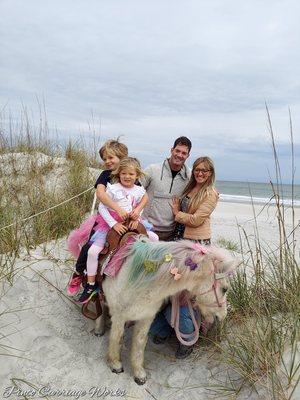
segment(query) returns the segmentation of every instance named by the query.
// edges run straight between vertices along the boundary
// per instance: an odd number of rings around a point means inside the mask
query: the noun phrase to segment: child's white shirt
[[[114,201],[123,209],[127,212],[131,212],[140,202],[142,198],[146,192],[144,188],[141,186],[134,185],[132,188],[127,188],[123,186],[119,183],[112,184],[108,183],[107,186],[106,194]],[[117,222],[111,215],[109,212],[110,208],[101,203],[100,202],[98,209],[99,213],[110,227],[112,228]]]

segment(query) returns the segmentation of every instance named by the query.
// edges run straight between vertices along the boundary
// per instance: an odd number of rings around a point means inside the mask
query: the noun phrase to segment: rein
[[[177,338],[183,345],[191,346],[197,342],[199,338],[199,321],[197,321],[195,317],[193,308],[190,299],[187,300],[187,304],[189,309],[190,316],[192,320],[194,327],[194,331],[189,334],[185,334],[179,331],[179,325],[180,305],[179,301],[180,293],[172,297],[171,325],[174,328]],[[215,307],[216,305],[220,308],[227,304],[226,298],[221,302],[217,293],[217,289],[219,285],[219,280],[220,280],[230,275],[233,272],[231,271],[224,273],[217,273],[214,265],[214,271],[212,272],[214,275],[214,281],[210,289],[200,294],[200,296],[207,294],[213,291],[215,296],[216,301],[211,304],[207,305],[207,307]],[[194,338],[190,340],[184,340],[190,338]],[[202,322],[203,326],[205,325],[205,322]]]
[[[199,337],[199,321],[197,321],[195,317],[193,308],[190,299],[187,300],[187,302],[190,314],[194,327],[194,332],[187,334],[180,332],[179,327],[180,304],[179,301],[180,294],[176,294],[178,295],[172,296],[172,302],[171,321],[171,325],[174,329],[179,342],[185,345],[190,346],[194,344],[198,341]],[[184,340],[190,338],[194,338],[190,340]]]

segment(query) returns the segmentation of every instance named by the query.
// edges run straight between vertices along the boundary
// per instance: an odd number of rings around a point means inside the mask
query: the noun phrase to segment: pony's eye
[[[223,287],[222,289],[222,293],[225,294],[227,294],[225,293],[229,290],[228,289],[227,287]]]

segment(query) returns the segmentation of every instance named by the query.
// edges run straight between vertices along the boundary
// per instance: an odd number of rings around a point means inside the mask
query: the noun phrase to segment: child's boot
[[[71,277],[67,287],[67,293],[71,296],[72,296],[76,295],[79,291],[81,286],[82,280],[82,275],[78,274],[79,273],[74,272]]]
[[[87,283],[84,288],[84,290],[79,298],[77,302],[80,304],[84,304],[88,302],[98,291],[98,286],[95,282],[94,284]]]

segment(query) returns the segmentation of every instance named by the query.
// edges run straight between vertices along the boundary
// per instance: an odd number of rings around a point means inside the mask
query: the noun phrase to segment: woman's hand
[[[116,223],[113,227],[114,230],[120,235],[122,235],[126,233],[128,229],[127,229],[126,225],[125,227],[122,223]]]
[[[137,229],[139,222],[138,220],[131,220],[129,223],[129,228],[133,230]]]
[[[171,206],[173,214],[175,215],[173,216],[176,216],[180,210],[180,202],[179,198],[175,197],[172,200]]]

